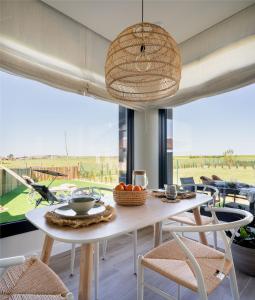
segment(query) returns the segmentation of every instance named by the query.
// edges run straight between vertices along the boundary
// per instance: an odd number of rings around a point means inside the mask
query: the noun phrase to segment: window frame
[[[158,187],[160,188],[164,188],[164,184],[172,184],[173,182],[173,152],[168,152],[167,149],[167,120],[171,120],[173,123],[173,110],[171,109],[159,109],[158,111],[159,127],[159,141],[158,139],[159,147],[159,153],[158,162],[159,160],[158,168],[159,172],[158,181]]]
[[[134,110],[130,109],[127,109],[127,163],[126,178],[126,182],[127,184],[131,184],[132,182],[132,175],[134,168]]]

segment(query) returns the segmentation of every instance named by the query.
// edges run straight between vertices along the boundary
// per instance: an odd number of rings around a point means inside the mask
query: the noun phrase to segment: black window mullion
[[[167,133],[167,110],[165,109],[159,109],[159,159],[159,173],[158,184],[159,188],[163,188],[165,183],[167,183]]]
[[[173,182],[173,161],[172,144],[173,140],[171,134],[168,138],[168,130],[169,130],[167,120],[173,121],[173,113],[172,109],[159,109],[159,180],[158,182],[159,188],[164,188],[164,184],[172,184]]]
[[[128,109],[127,112],[127,166],[126,183],[132,183],[132,174],[134,167],[134,110]]]

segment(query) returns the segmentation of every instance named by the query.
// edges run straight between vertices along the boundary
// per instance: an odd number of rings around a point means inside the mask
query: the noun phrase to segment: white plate
[[[151,191],[156,192],[165,193],[165,189],[154,189]]]
[[[96,216],[101,215],[105,212],[106,209],[104,205],[100,203],[96,203],[93,208],[92,208],[85,213],[83,214],[79,214],[70,208],[68,204],[62,206],[55,209],[54,212],[58,215],[64,218],[74,219],[81,218],[91,218]]]

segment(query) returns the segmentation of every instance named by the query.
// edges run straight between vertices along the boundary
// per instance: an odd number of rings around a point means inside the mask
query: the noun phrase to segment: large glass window
[[[211,178],[212,175],[216,175],[221,179],[234,182],[237,181],[250,184],[255,184],[255,141],[254,136],[255,120],[254,116],[255,106],[255,84],[243,88],[226,93],[203,99],[178,107],[174,109],[174,119],[173,123],[174,129],[174,183],[180,183],[180,178],[185,177],[193,177],[196,183],[201,183],[200,177],[205,176]]]
[[[24,219],[24,214],[29,210],[35,207],[35,203],[39,196],[21,182],[20,177],[54,188],[62,186],[64,192],[65,188],[95,186],[112,188],[119,180],[119,176],[125,179],[127,146],[127,118],[126,109],[120,109],[118,105],[67,92],[30,80],[2,72],[0,72],[1,93],[0,106],[0,135],[1,139],[0,146],[0,165],[6,169],[0,169],[0,223],[12,222]],[[53,170],[64,174],[66,176],[59,176],[52,182],[54,176],[36,171],[37,170]]]

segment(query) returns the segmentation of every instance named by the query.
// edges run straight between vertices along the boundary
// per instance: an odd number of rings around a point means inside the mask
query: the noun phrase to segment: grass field
[[[201,182],[200,177],[203,176],[211,177],[212,175],[216,175],[225,180],[230,181],[236,181],[243,182],[251,184],[255,184],[255,155],[244,155],[242,156],[234,155],[230,157],[218,156],[202,156],[198,157],[180,156],[174,156],[174,168],[173,173],[174,183],[180,183],[180,177],[193,177],[197,183]]]
[[[78,171],[80,177],[89,181],[101,182],[108,183],[117,183],[119,176],[119,158],[116,156],[103,156],[99,157],[85,156],[70,157],[62,156],[45,156],[47,157],[23,158],[18,158],[10,160],[0,160],[0,164],[8,168],[23,169],[34,168],[34,169],[43,167],[50,168],[58,168],[75,167]],[[41,180],[38,173],[33,172],[33,176],[35,180]],[[58,171],[67,174],[68,171],[64,170],[56,170]]]
[[[18,168],[41,167],[61,167],[76,166],[80,164],[85,165],[87,170],[94,170],[99,166],[108,164],[111,168],[112,167],[118,168],[118,164],[119,158],[116,156],[105,156],[101,157],[91,156],[74,156],[76,157],[70,156],[69,157],[63,156],[47,156],[49,157],[35,158],[22,158],[11,160],[0,160],[0,164],[9,168]]]
[[[214,174],[226,180],[233,181],[240,181],[255,184],[255,155],[234,155],[229,157],[219,156],[174,156],[174,183],[179,182],[179,177],[195,177],[196,182],[200,182],[200,176],[204,175],[210,177]],[[118,176],[119,166],[118,157],[74,157],[52,156],[41,158],[29,158],[10,160],[2,160],[1,163],[5,166],[11,168],[44,167],[54,167],[79,166],[81,174],[81,177],[86,178],[89,180],[99,181],[100,178],[107,178],[111,177],[112,181],[116,181]]]
[[[29,189],[21,186],[17,188],[13,191],[8,193],[1,197],[0,205],[1,205],[8,210],[0,213],[0,223],[11,222],[21,220],[25,218],[25,213],[35,207],[35,201],[31,202],[29,200]],[[100,187],[110,187],[102,184],[95,184],[90,182],[86,182],[79,180],[71,180],[67,183],[72,183],[77,185],[77,187],[97,186]],[[56,180],[52,186],[57,186],[61,184],[66,183],[66,180]],[[49,184],[48,180],[43,182],[39,183],[47,185]],[[39,194],[35,199],[39,198]]]
[[[200,176],[205,176],[210,177],[214,174],[228,181],[237,181],[251,184],[255,184],[255,155],[243,156],[232,155],[231,157],[217,156],[204,156],[194,157],[184,156],[180,157],[174,156],[174,167],[173,171],[174,179],[174,183],[180,183],[180,177],[193,177],[196,183],[201,183]],[[110,181],[114,183],[118,180],[119,167],[118,157],[63,157],[51,156],[44,158],[34,158],[26,159],[4,160],[0,161],[5,166],[11,168],[47,167],[55,167],[80,166],[82,180],[69,180],[68,182],[76,184],[79,187],[92,185],[95,186],[107,186],[99,183],[95,184],[87,181],[89,180],[101,183],[100,178],[114,178]],[[34,208],[34,203],[29,202],[29,190],[23,187],[19,187],[13,191],[1,197],[0,205],[4,206],[8,210],[0,213],[0,223],[15,221],[23,219],[26,212]],[[55,180],[54,187],[66,182],[68,180]],[[48,182],[41,182],[47,185]]]

